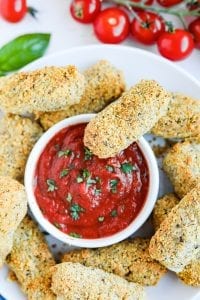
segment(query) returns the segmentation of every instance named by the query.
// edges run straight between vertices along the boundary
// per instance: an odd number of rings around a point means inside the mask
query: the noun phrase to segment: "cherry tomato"
[[[93,24],[95,34],[99,40],[105,43],[119,43],[123,41],[128,35],[130,31],[130,23],[129,18],[125,11],[119,8],[115,7],[112,7],[105,9],[99,13]]]
[[[73,18],[78,21],[82,23],[91,23],[95,19],[101,8],[101,4],[100,0],[73,0],[71,3],[70,7],[70,11]]]
[[[165,23],[163,18],[155,13],[143,11],[142,12],[138,12],[138,18],[141,19],[141,23],[138,19],[134,18],[131,25],[131,32],[133,37],[138,41],[144,44],[149,45],[155,43],[158,38],[165,30]]]
[[[172,32],[166,32],[162,33],[160,37],[158,38],[157,43],[158,49],[162,56],[174,61],[183,59],[187,57],[192,51],[194,47],[194,44],[192,36],[189,32],[183,29],[176,29]]]
[[[184,1],[182,0],[157,0],[157,1],[160,5],[164,7],[168,7],[176,5]]]
[[[0,0],[0,13],[2,17],[6,20],[10,22],[18,22],[23,19],[27,12],[27,5],[26,0]]]
[[[192,34],[194,38],[195,46],[200,49],[200,18],[197,19],[190,23],[188,28],[189,30]]]
[[[188,2],[187,3],[186,5],[187,7],[190,11],[195,10],[199,8],[200,10],[200,0],[192,0]]]

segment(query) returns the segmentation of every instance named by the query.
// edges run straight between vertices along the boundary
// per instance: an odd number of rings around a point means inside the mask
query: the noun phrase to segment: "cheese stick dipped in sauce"
[[[85,130],[84,143],[92,152],[100,158],[106,158],[115,156],[118,153],[129,146],[133,142],[138,140],[141,136],[150,130],[159,119],[161,117],[165,114],[171,97],[155,80],[143,80],[123,94],[118,100],[107,107],[94,118],[90,121]]]

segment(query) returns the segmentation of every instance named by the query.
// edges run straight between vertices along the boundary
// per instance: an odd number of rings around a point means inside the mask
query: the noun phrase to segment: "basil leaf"
[[[70,207],[70,213],[71,217],[75,220],[78,220],[80,216],[80,213],[85,211],[84,208],[82,208],[79,204],[75,203],[73,203]]]
[[[56,182],[52,179],[47,179],[46,181],[48,188],[48,192],[52,192],[58,189],[57,185],[56,187]]]
[[[5,45],[0,49],[0,73],[6,73],[17,70],[31,62],[41,57],[44,53],[48,46],[50,38],[50,34],[42,33],[35,33],[29,34],[22,35],[16,38]]]
[[[75,232],[71,232],[70,234],[69,232],[69,235],[75,238],[81,238],[83,237],[79,234]]]
[[[121,164],[121,168],[122,172],[126,174],[131,173],[131,172],[136,170],[136,169],[135,165],[131,165],[131,164],[127,162],[128,163],[125,163]]]

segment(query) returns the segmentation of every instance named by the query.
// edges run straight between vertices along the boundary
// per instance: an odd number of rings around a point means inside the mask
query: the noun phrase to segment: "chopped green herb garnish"
[[[100,178],[97,176],[96,175],[95,179],[97,183],[100,183],[101,182],[101,178]]]
[[[113,171],[114,173],[114,167],[113,167],[109,165],[107,165],[106,168],[108,171],[112,173]]]
[[[87,184],[87,186],[91,186],[92,184],[96,184],[97,183],[96,179],[94,179],[90,177],[89,177],[86,182]]]
[[[94,192],[95,195],[100,195],[101,193],[101,189],[95,189]]]
[[[75,238],[81,238],[83,237],[79,234],[74,232],[70,232],[72,233],[69,233],[69,235]]]
[[[93,155],[94,154],[90,151],[91,150],[86,147],[84,147],[84,159],[87,160],[91,160]]]
[[[67,174],[68,176],[69,170],[70,169],[63,169],[60,173],[60,178],[62,178],[66,176]]]
[[[77,178],[77,182],[80,183],[84,181],[85,179],[89,178],[90,174],[90,172],[86,169],[84,169],[80,172],[82,173],[78,175]]]
[[[76,179],[77,183],[80,183],[84,181],[84,180],[79,174]]]
[[[99,216],[98,219],[99,222],[103,222],[104,221],[104,217],[103,216]]]
[[[52,179],[48,179],[46,180],[48,187],[48,192],[52,192],[58,189],[56,185],[56,182]]]
[[[72,150],[68,149],[64,150],[62,150],[58,152],[58,157],[66,156],[70,156],[72,154]]]
[[[82,171],[82,175],[84,179],[88,178],[90,176],[90,172],[86,169],[83,169]]]
[[[116,193],[117,191],[117,185],[119,181],[118,179],[114,179],[110,180],[110,188],[112,192],[112,193]]]
[[[85,211],[84,208],[82,208],[79,204],[75,203],[73,203],[70,207],[70,212],[71,216],[74,220],[78,220],[80,216],[80,213]]]
[[[117,210],[113,210],[110,214],[112,217],[116,217],[117,215]]]
[[[72,201],[72,197],[71,193],[68,193],[66,197],[66,199],[69,203],[70,202]]]
[[[136,167],[133,165],[129,163],[125,163],[121,164],[120,170],[121,169],[123,173],[128,174],[126,173],[130,173],[135,170],[136,170]]]
[[[61,225],[59,223],[55,222],[52,224],[59,229],[61,228]]]

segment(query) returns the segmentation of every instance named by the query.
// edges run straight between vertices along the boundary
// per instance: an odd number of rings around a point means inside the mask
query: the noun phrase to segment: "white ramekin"
[[[30,154],[26,165],[25,174],[25,185],[29,206],[35,218],[42,227],[50,234],[61,241],[68,244],[80,247],[84,247],[93,248],[107,246],[118,242],[125,239],[134,233],[138,229],[140,228],[147,219],[152,211],[156,201],[159,187],[159,175],[157,162],[153,152],[147,141],[143,137],[137,142],[146,160],[148,166],[150,182],[149,183],[149,188],[147,198],[141,210],[135,219],[126,228],[119,232],[110,236],[101,238],[94,239],[74,238],[62,232],[49,222],[43,215],[37,203],[34,193],[34,180],[37,162],[47,143],[62,129],[72,125],[89,122],[96,114],[82,114],[65,119],[51,127],[51,128],[42,135],[33,148]]]

